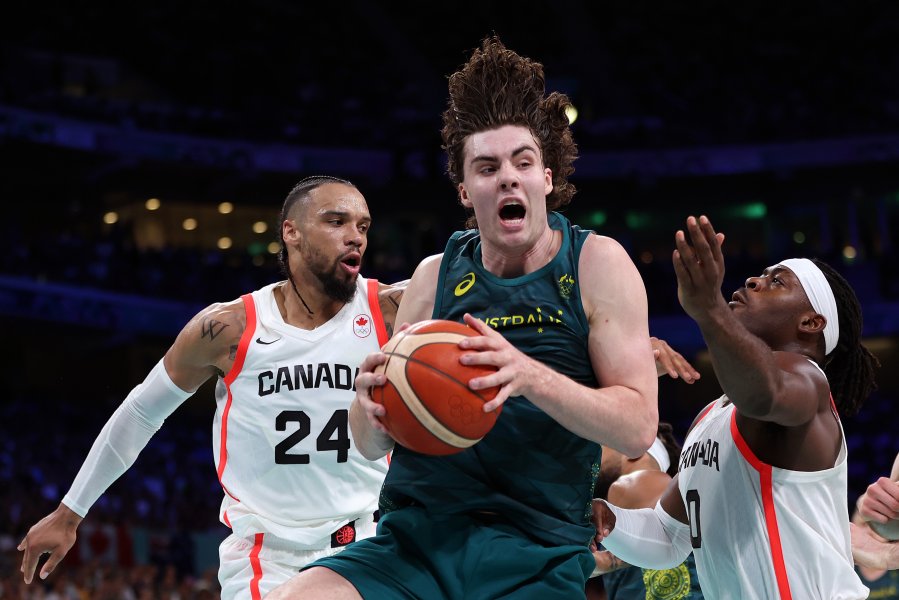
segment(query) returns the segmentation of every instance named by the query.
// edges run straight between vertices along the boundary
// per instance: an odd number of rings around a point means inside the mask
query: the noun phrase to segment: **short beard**
[[[324,254],[317,249],[304,244],[300,248],[300,253],[305,257],[305,261],[311,274],[315,276],[322,285],[322,289],[328,298],[346,304],[353,300],[356,292],[358,275],[355,275],[348,280],[341,278],[338,274],[340,267],[340,259],[335,260],[329,264]]]
[[[323,285],[323,290],[328,297],[343,304],[347,304],[352,301],[355,295],[357,287],[356,285],[357,277],[354,276],[350,281],[343,281],[335,277],[322,276],[321,274],[316,274]]]

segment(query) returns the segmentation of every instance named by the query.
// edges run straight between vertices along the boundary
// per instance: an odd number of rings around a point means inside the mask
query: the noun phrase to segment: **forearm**
[[[377,460],[388,454],[394,445],[394,440],[388,435],[375,429],[370,423],[364,410],[355,398],[350,407],[349,416],[350,426],[356,446],[362,456],[371,461]]]
[[[748,331],[734,316],[722,298],[721,305],[696,320],[708,348],[715,373],[723,390],[743,414],[750,417],[763,417],[769,414],[781,383],[781,371],[775,361],[774,353],[762,340]]]
[[[592,389],[575,381],[534,360],[532,372],[533,382],[528,399],[567,429],[579,436],[611,447],[631,457],[637,457],[644,453],[656,436],[658,424],[657,393],[657,379],[651,371],[639,388],[616,385]]]
[[[135,387],[104,426],[94,443],[62,503],[82,518],[103,492],[131,466],[154,433],[161,427],[165,419],[192,393],[181,390],[172,382],[160,361],[143,382]]]
[[[655,509],[648,508],[629,510],[621,509],[607,502],[606,503],[615,515],[615,525],[613,530],[602,542],[605,548],[622,560],[630,564],[650,569],[666,569],[674,567],[684,562],[692,550],[690,542],[689,526],[678,521],[669,515],[657,504]]]

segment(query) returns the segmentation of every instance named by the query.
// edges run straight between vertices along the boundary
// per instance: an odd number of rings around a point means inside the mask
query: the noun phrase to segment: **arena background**
[[[779,258],[803,255],[827,259],[852,282],[864,306],[866,343],[882,362],[878,389],[858,416],[844,419],[850,450],[850,502],[890,466],[899,448],[894,404],[899,396],[899,49],[899,5],[890,2],[722,3],[593,2],[562,0],[549,3],[457,2],[451,4],[348,2],[319,4],[268,0],[254,3],[97,3],[77,9],[59,1],[26,7],[0,24],[0,200],[0,316],[4,333],[0,409],[0,597],[20,597],[17,545],[31,524],[55,507],[107,417],[163,353],[190,315],[211,302],[229,300],[279,277],[269,246],[275,239],[279,206],[297,179],[322,172],[352,179],[366,195],[374,218],[364,273],[388,282],[406,278],[420,259],[438,251],[465,218],[445,173],[439,131],[448,74],[463,63],[482,37],[496,31],[508,46],[545,64],[549,89],[568,93],[579,112],[573,127],[581,155],[571,180],[579,190],[567,213],[573,220],[623,242],[645,277],[653,331],[695,362],[704,375],[697,385],[663,379],[659,409],[681,438],[696,411],[720,392],[696,328],[679,307],[670,257],[674,232],[689,214],[707,214],[726,236],[726,294]],[[82,527],[79,545],[47,586],[92,586],[113,598],[123,588],[143,589],[146,596],[214,597],[216,548],[226,529],[216,521],[220,497],[211,453],[212,386],[208,385],[169,419],[129,472],[97,503]]]

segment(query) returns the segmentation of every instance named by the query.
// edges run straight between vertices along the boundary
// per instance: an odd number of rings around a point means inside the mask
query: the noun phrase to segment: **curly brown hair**
[[[464,180],[464,147],[466,139],[473,134],[507,125],[520,125],[528,128],[540,146],[544,165],[551,169],[553,189],[546,199],[547,211],[556,210],[569,204],[577,189],[567,179],[574,170],[573,163],[577,157],[577,147],[573,139],[566,110],[571,104],[569,97],[556,91],[546,96],[543,65],[506,48],[497,35],[486,37],[464,66],[449,77],[449,104],[443,114],[442,147],[447,153],[447,174],[455,187]],[[465,226],[472,228],[478,226],[472,212]]]

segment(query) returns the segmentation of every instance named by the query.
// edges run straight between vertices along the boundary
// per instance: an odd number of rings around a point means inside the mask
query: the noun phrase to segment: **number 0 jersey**
[[[265,532],[294,548],[320,548],[328,546],[332,532],[350,521],[376,511],[378,496],[387,468],[387,460],[368,461],[357,450],[349,429],[348,410],[355,394],[354,381],[359,365],[368,354],[378,350],[388,337],[378,302],[378,282],[358,277],[356,296],[325,324],[310,331],[287,325],[280,314],[273,291],[278,282],[243,296],[247,321],[231,371],[217,382],[213,448],[218,475],[225,493],[219,519],[242,538]]]
[[[802,472],[777,468],[760,461],[745,442],[737,426],[735,406],[722,395],[695,426],[684,443],[679,466],[679,488],[689,515],[696,567],[703,593],[708,598],[822,600],[867,598],[868,592],[854,571],[850,547],[847,478],[847,448],[841,425],[841,450],[834,466],[820,471]]]

